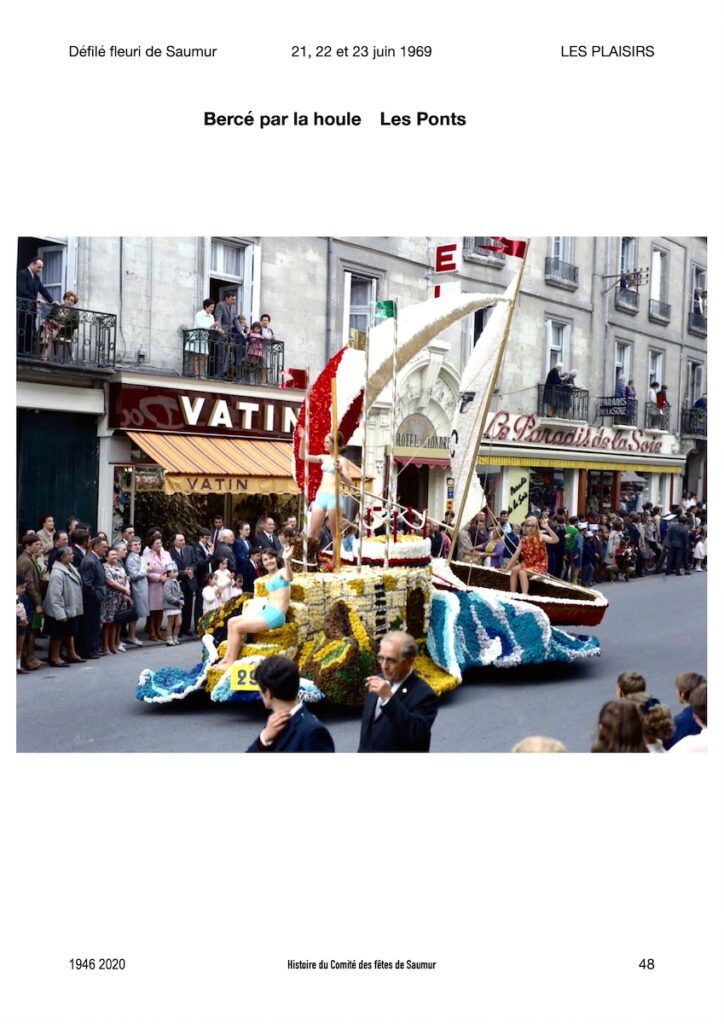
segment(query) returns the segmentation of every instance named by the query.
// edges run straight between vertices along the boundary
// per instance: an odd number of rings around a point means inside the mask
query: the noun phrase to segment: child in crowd
[[[706,686],[707,680],[703,675],[693,672],[686,672],[678,675],[675,681],[675,686],[678,702],[685,707],[674,718],[675,731],[664,745],[668,750],[686,736],[697,735],[701,732],[701,727],[695,719],[690,703],[691,694],[698,686]]]
[[[701,529],[699,537],[694,548],[693,556],[695,565],[695,571],[699,572],[703,571],[703,564],[706,560],[707,556],[707,528],[705,524]]]
[[[222,606],[221,594],[223,589],[219,583],[216,572],[207,576],[204,587],[202,591],[202,610],[203,616],[215,610]]]
[[[16,674],[29,674],[28,670],[22,667],[22,655],[28,628],[33,619],[33,607],[25,593],[27,584],[25,579],[21,574],[16,574],[16,614],[17,630],[16,653]]]
[[[665,753],[664,743],[671,738],[674,732],[674,725],[670,710],[655,697],[648,693],[639,691],[628,695],[628,699],[637,707],[642,719],[644,739],[649,752],[656,753]]]
[[[180,643],[178,638],[181,626],[181,617],[184,600],[180,584],[178,580],[178,568],[174,562],[173,564],[166,566],[167,579],[163,585],[163,597],[164,611],[167,617],[167,634],[166,645],[171,647]]]
[[[583,587],[591,587],[594,580],[597,565],[600,560],[599,547],[592,531],[588,530],[584,533],[583,540],[583,548],[581,558],[581,577],[580,582]]]
[[[617,682],[617,687],[616,700],[626,699],[635,693],[642,693],[646,691],[647,686],[645,678],[640,673],[633,671],[625,671],[619,675]]]
[[[707,706],[707,685],[705,683],[696,687],[690,694],[689,702],[695,721],[699,726],[701,731],[698,735],[687,735],[671,747],[671,753],[708,753]]]

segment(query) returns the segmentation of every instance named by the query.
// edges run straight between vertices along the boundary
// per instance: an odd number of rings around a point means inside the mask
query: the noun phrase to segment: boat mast
[[[475,457],[471,461],[459,509],[458,518],[452,535],[450,549],[447,560],[448,564],[451,562],[456,542],[461,529],[460,514],[464,510],[468,495],[473,474],[476,469],[477,455],[485,429],[494,390],[503,360],[509,337],[513,314],[521,287],[524,269],[530,245],[530,237],[526,245],[518,275],[515,290],[507,312],[506,323],[503,339],[499,348],[493,372],[488,385],[475,443]]]

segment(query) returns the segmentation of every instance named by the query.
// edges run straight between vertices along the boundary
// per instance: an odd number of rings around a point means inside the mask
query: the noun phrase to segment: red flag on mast
[[[501,236],[490,236],[493,243],[498,243],[494,245],[481,246],[481,248],[495,252],[505,254],[516,257],[523,258],[525,254],[527,243],[520,240],[511,240]]]

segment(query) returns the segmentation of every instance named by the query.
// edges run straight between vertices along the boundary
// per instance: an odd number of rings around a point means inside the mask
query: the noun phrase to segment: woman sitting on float
[[[281,627],[286,623],[286,616],[290,603],[293,574],[290,564],[291,551],[287,552],[282,559],[273,548],[264,548],[261,553],[262,564],[267,574],[263,579],[268,593],[268,601],[261,611],[243,608],[241,615],[228,619],[228,628],[226,653],[220,664],[227,667],[233,664],[239,657],[244,635],[261,633]]]
[[[346,458],[338,456],[336,460],[330,455],[334,450],[334,434],[328,434],[324,440],[324,455],[312,455],[307,453],[306,434],[302,428],[300,432],[301,440],[301,457],[311,463],[321,463],[322,479],[311,507],[311,514],[308,535],[318,539],[326,516],[329,518],[329,529],[334,538],[336,530],[336,475],[338,472],[341,482],[351,488],[352,484],[349,468],[350,464]],[[341,432],[337,432],[337,452],[343,451],[346,446],[346,440]]]
[[[540,525],[537,516],[529,515],[523,523],[523,535],[517,548],[508,565],[511,572],[510,581],[510,592],[517,592],[519,580],[521,593],[528,594],[529,578],[534,574],[548,574],[548,565],[546,545],[559,543],[559,539],[549,525],[547,515],[541,516]]]

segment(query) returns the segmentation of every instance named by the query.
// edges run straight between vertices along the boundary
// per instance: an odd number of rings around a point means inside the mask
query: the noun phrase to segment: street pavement
[[[616,677],[624,670],[638,670],[647,678],[649,690],[677,712],[673,680],[682,671],[706,672],[706,572],[680,578],[659,576],[602,586],[610,604],[602,625],[592,631],[601,640],[602,657],[570,665],[537,666],[514,670],[473,670],[458,689],[443,699],[433,730],[433,752],[505,752],[526,735],[539,734],[559,738],[571,752],[590,751],[601,704],[615,696]],[[174,665],[187,668],[200,660],[200,645],[192,640],[174,648],[153,644],[64,669],[45,668],[17,678],[17,752],[237,752],[245,750],[261,729],[265,717],[262,703],[215,705],[202,692],[165,706],[147,705],[135,700],[135,685],[141,668]],[[339,752],[356,751],[359,734],[359,713],[344,713],[318,705],[312,709],[327,723]]]

